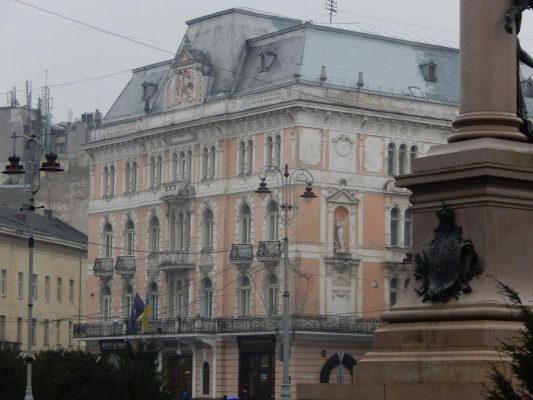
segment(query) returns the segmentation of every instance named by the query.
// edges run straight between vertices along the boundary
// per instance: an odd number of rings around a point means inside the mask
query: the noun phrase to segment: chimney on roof
[[[358,75],[357,86],[358,90],[359,89],[363,88],[364,84],[363,73],[361,70]]]
[[[320,77],[321,85],[324,85],[325,81],[327,80],[326,69],[325,65],[322,65],[321,69],[321,73]]]

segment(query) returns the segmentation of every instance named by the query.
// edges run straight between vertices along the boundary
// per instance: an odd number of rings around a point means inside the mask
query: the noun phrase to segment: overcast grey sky
[[[0,106],[7,105],[6,92],[16,85],[20,103],[25,103],[24,82],[31,79],[33,86],[33,105],[35,106],[48,69],[48,82],[54,102],[54,122],[66,120],[70,108],[76,117],[97,108],[105,114],[130,77],[131,69],[172,58],[185,32],[187,20],[234,7],[247,7],[295,18],[317,22],[328,22],[327,12],[324,8],[324,0],[271,0],[267,2],[256,0],[190,0],[20,0],[27,3],[166,50],[167,52],[146,47],[66,20],[12,0],[0,0],[0,46],[4,55],[0,64]],[[347,23],[357,29],[359,23],[367,29],[385,29],[393,32],[439,38],[449,43],[458,43],[459,17],[459,0],[338,0],[338,13],[333,16],[333,22]],[[533,14],[524,20],[521,36],[524,47],[533,53]],[[84,79],[106,76],[98,79]]]

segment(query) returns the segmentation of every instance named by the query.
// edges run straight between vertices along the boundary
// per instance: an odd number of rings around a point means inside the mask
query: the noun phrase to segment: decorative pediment
[[[345,286],[350,286],[350,282],[346,279],[342,277],[339,277],[333,281],[332,282],[332,286],[336,287]]]
[[[357,192],[348,190],[349,189],[343,188],[339,190],[337,190],[331,195],[327,198],[327,201],[332,203],[353,204],[358,204],[359,200],[355,197]]]

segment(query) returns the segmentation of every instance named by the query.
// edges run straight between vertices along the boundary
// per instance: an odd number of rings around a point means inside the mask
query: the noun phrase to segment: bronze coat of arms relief
[[[436,214],[440,224],[435,230],[435,238],[425,246],[421,254],[415,256],[416,267],[414,275],[416,280],[423,280],[420,288],[414,290],[423,297],[423,301],[446,302],[452,297],[458,299],[460,292],[468,293],[472,290],[469,281],[480,275],[482,271],[478,256],[471,241],[462,238],[462,228],[455,223],[455,212],[445,204]]]

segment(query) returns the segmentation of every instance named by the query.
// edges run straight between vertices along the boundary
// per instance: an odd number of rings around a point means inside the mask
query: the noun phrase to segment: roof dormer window
[[[259,53],[260,59],[260,65],[259,72],[267,72],[271,66],[277,54],[272,51],[268,50],[264,51],[262,49]]]
[[[428,62],[430,63],[420,65],[421,70],[425,80],[428,81],[433,82],[437,81],[437,65],[432,62]]]

